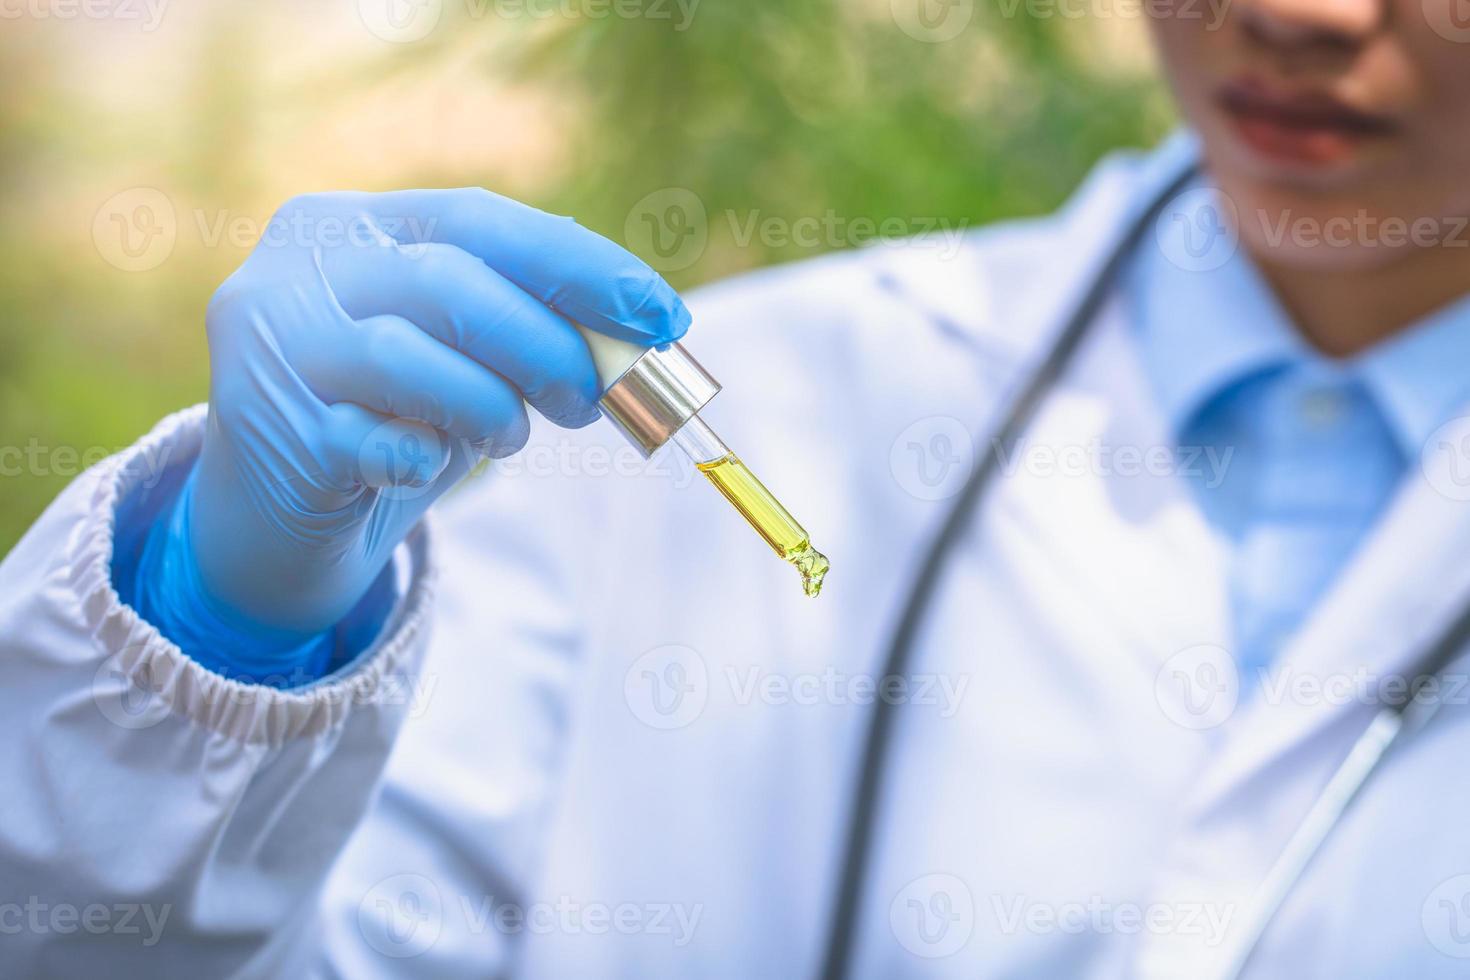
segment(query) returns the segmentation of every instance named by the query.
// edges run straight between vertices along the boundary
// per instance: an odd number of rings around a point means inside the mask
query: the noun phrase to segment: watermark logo
[[[705,709],[710,687],[708,669],[703,657],[691,647],[672,644],[654,648],[641,655],[626,671],[624,683],[624,698],[632,713],[643,723],[660,730],[672,730],[684,728],[699,718]]]
[[[1171,264],[1190,272],[1208,272],[1221,268],[1233,258],[1238,247],[1238,216],[1234,203],[1224,194],[1209,188],[1196,188],[1182,193],[1171,200],[1160,213],[1155,223],[1155,237],[1159,248]]]
[[[411,43],[419,41],[428,36],[439,23],[443,10],[443,0],[357,0],[358,17],[370,33],[381,40],[392,43]]]
[[[395,958],[409,958],[421,955],[433,947],[440,935],[443,923],[442,899],[439,890],[432,880],[420,874],[400,873],[380,880],[364,896],[359,905],[357,916],[358,928],[368,945],[381,954]]]
[[[117,269],[127,272],[147,271],[158,267],[172,255],[178,234],[177,217],[172,202],[162,191],[151,187],[135,187],[120,192],[107,199],[95,213],[91,229],[94,246],[103,260]]]
[[[634,204],[625,221],[624,243],[631,251],[643,257],[657,271],[665,273],[681,271],[695,264],[703,255],[708,243],[709,221],[704,203],[693,191],[678,187],[668,187],[651,192]]]
[[[392,419],[374,427],[362,441],[358,455],[359,471],[364,484],[377,488],[380,498],[401,501],[415,499],[431,491],[447,460],[446,450],[438,430],[424,422],[411,419]]]
[[[950,498],[963,487],[973,471],[976,460],[974,441],[965,425],[957,419],[947,416],[930,416],[914,422],[899,433],[890,447],[890,471],[897,483],[909,494],[921,500],[936,501]]]
[[[91,685],[91,697],[100,714],[115,726],[127,730],[144,730],[155,726],[170,716],[170,708],[165,699],[157,693],[151,677],[152,661],[145,658],[132,673],[125,668],[126,663],[137,658],[141,651],[140,647],[133,645],[123,648],[103,660],[94,673]]]
[[[934,959],[951,956],[963,949],[973,934],[975,923],[975,907],[972,893],[962,880],[951,874],[934,873],[916,878],[899,891],[890,904],[889,919],[893,933],[905,950],[921,958]]]
[[[1470,874],[1458,874],[1439,883],[1426,898],[1421,909],[1421,923],[1425,936],[1436,950],[1447,956],[1458,959],[1470,959]]]
[[[1423,11],[1426,19],[1432,30],[1445,39],[1458,44],[1470,44],[1470,0],[1423,0]]]
[[[974,15],[974,0],[890,0],[890,11],[895,24],[909,37],[925,43],[941,43],[958,37],[970,23]]]
[[[1421,451],[1421,472],[1431,488],[1447,499],[1461,502],[1470,501],[1470,418],[1457,417],[1436,429],[1426,441]]]
[[[1216,645],[1200,644],[1178,652],[1167,659],[1155,676],[1155,699],[1165,716],[1182,727],[1196,731],[1214,728],[1228,720],[1234,712],[1240,697],[1240,675],[1234,658],[1225,648]]]

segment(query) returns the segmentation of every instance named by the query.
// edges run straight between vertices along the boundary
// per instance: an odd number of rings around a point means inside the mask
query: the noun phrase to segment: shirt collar
[[[1292,327],[1288,316],[1232,235],[1225,233],[1208,248],[1203,248],[1208,229],[1215,226],[1208,189],[1201,187],[1181,195],[1163,215],[1153,237],[1146,239],[1132,266],[1127,292],[1131,300],[1143,365],[1172,432],[1179,437],[1193,417],[1218,393],[1251,375],[1309,358],[1312,350]]]
[[[1454,416],[1470,394],[1470,374],[1465,370],[1470,361],[1470,297],[1463,298],[1353,357],[1349,364],[1370,388],[1410,458],[1417,458],[1436,429]]]
[[[1408,458],[1417,458],[1425,442],[1470,396],[1470,375],[1463,366],[1470,361],[1470,296],[1348,359],[1336,361],[1319,353],[1303,339],[1270,288],[1233,236],[1225,236],[1200,255],[1201,229],[1211,227],[1212,191],[1202,185],[1176,199],[1135,259],[1125,286],[1139,338],[1142,363],[1172,432],[1179,437],[1198,411],[1217,395],[1249,377],[1274,368],[1296,366],[1326,377],[1354,377],[1366,384]]]

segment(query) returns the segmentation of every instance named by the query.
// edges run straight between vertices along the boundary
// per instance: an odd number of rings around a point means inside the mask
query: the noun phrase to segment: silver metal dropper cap
[[[628,367],[604,393],[598,404],[604,412],[642,453],[646,458],[662,446],[721,390],[720,384],[677,342],[662,349],[649,349]]]

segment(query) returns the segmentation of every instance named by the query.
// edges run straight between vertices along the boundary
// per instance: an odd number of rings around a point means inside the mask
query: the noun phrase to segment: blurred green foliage
[[[1170,126],[1170,111],[1146,65],[1107,57],[1096,25],[1065,19],[1006,18],[982,3],[960,38],[927,44],[898,30],[884,3],[831,0],[702,0],[687,31],[656,19],[492,19],[465,4],[430,39],[324,67],[294,90],[260,89],[249,66],[270,51],[251,48],[246,4],[211,20],[188,53],[193,82],[177,138],[158,137],[142,173],[198,200],[244,202],[264,176],[250,151],[263,115],[281,100],[323,119],[342,101],[372,96],[468,51],[488,81],[541,86],[577,121],[560,134],[567,166],[525,196],[621,241],[633,203],[660,188],[689,188],[712,214],[938,219],[970,225],[1054,208],[1100,155],[1117,146],[1151,144]],[[119,117],[55,79],[46,52],[14,37],[0,47],[0,294],[0,446],[12,451],[1,459],[0,551],[7,550],[72,476],[54,449],[72,446],[78,453],[125,446],[163,414],[207,396],[207,366],[201,314],[214,287],[244,255],[239,249],[183,249],[158,272],[136,277],[80,256],[87,238],[52,235],[32,203],[56,173],[92,174],[109,187],[128,187],[139,165],[107,182],[118,144],[137,141],[146,121]],[[710,222],[710,245],[699,261],[668,276],[679,287],[819,250],[795,243],[735,242],[726,224]],[[504,186],[496,174],[444,166],[404,168],[397,184]],[[29,445],[46,451],[40,468],[16,459]]]
[[[1060,202],[1097,158],[1113,147],[1151,144],[1170,123],[1152,74],[1109,71],[1092,62],[1085,23],[977,14],[967,34],[948,43],[923,43],[904,34],[886,17],[855,18],[845,0],[785,0],[765,3],[704,3],[692,28],[681,35],[657,23],[606,21],[554,31],[527,46],[516,67],[586,95],[590,124],[573,133],[575,159],[587,161],[547,202],[613,238],[622,238],[629,206],[644,194],[669,186],[694,190],[711,215],[760,213],[789,219],[832,212],[846,218],[943,218],[976,226],[998,218],[1047,211]],[[681,287],[743,268],[808,256],[813,249],[796,244],[737,247],[726,224],[711,220],[708,260],[669,275]]]

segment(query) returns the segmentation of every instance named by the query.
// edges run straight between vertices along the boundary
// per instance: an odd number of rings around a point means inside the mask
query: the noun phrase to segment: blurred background
[[[0,358],[0,555],[83,467],[134,440],[163,414],[206,398],[208,371],[202,316],[212,289],[240,263],[281,201],[305,190],[481,185],[560,212],[634,249],[680,287],[889,235],[964,228],[1052,209],[1106,150],[1151,144],[1172,125],[1171,110],[1154,77],[1139,5],[1109,0],[257,0],[0,0]]]

